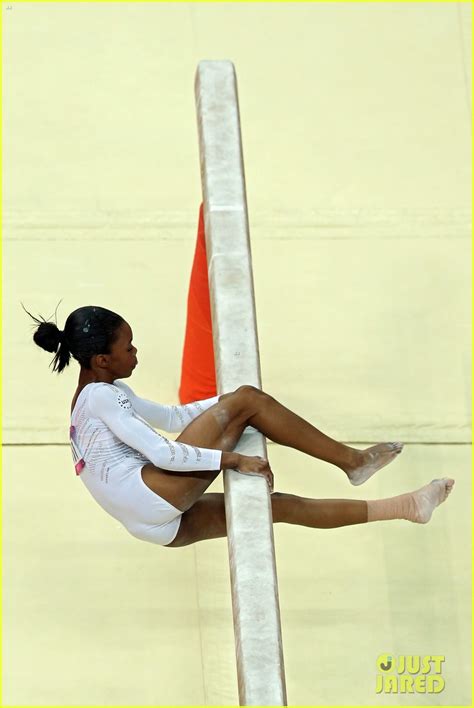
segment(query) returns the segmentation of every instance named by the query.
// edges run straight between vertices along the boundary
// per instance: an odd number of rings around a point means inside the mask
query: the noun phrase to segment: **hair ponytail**
[[[64,332],[61,332],[55,323],[48,321],[40,315],[38,319],[25,309],[21,302],[23,308],[36,324],[36,330],[33,335],[33,339],[36,344],[43,349],[51,353],[54,352],[55,356],[51,363],[53,370],[59,373],[69,364],[71,355],[65,340]]]
[[[69,365],[72,355],[84,368],[89,369],[91,357],[96,354],[105,354],[110,353],[110,347],[117,335],[117,329],[124,321],[121,316],[109,310],[96,306],[85,306],[74,311],[67,318],[64,331],[60,331],[55,322],[48,321],[41,316],[37,318],[27,311],[21,302],[24,311],[35,321],[36,330],[33,335],[33,339],[36,344],[47,351],[56,353],[50,364],[57,373],[61,373],[65,367]]]

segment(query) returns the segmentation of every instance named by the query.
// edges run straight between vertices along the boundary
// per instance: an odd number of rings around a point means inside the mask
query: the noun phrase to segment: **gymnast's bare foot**
[[[454,485],[455,480],[451,478],[433,479],[429,484],[410,494],[415,503],[414,508],[407,516],[407,519],[416,523],[427,523],[431,518],[434,509],[439,505],[446,500]]]
[[[391,462],[403,450],[403,443],[399,442],[392,442],[390,443],[382,443],[360,451],[352,468],[345,470],[349,480],[353,486],[357,486],[362,484],[366,481],[377,471]]]

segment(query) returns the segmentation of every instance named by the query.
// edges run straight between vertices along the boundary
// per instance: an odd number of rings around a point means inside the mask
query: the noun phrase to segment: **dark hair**
[[[121,316],[107,309],[96,306],[84,306],[73,311],[68,317],[62,332],[58,329],[56,322],[47,321],[40,314],[40,319],[36,318],[23,307],[27,313],[38,325],[33,335],[33,339],[37,345],[49,352],[56,352],[52,362],[53,370],[59,373],[69,364],[71,355],[83,367],[89,370],[91,357],[96,354],[109,354],[111,346],[117,338],[117,330],[124,321]]]

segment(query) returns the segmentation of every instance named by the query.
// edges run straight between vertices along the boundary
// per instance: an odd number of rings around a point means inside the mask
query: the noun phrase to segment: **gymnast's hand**
[[[239,460],[236,468],[239,472],[250,475],[262,476],[266,478],[270,491],[273,491],[274,477],[268,461],[262,457],[258,456],[251,456],[239,455]]]

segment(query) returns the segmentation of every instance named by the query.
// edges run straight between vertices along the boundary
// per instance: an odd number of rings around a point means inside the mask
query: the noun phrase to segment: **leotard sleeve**
[[[214,449],[202,448],[168,440],[150,427],[147,423],[136,416],[131,403],[126,393],[114,385],[104,383],[93,387],[89,394],[88,402],[91,415],[102,420],[113,433],[128,446],[140,452],[155,465],[167,470],[178,471],[219,470],[221,466],[222,451]]]
[[[182,432],[189,423],[213,405],[219,401],[219,396],[215,396],[210,398],[183,405],[166,405],[158,403],[142,398],[135,394],[131,388],[120,380],[116,380],[113,384],[126,393],[136,413],[152,426],[168,432]]]

